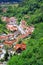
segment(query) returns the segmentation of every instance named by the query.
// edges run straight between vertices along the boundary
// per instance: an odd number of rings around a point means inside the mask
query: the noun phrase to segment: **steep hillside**
[[[19,22],[21,19],[25,19],[26,20],[28,25],[32,25],[30,24],[34,25],[35,29],[33,33],[34,34],[32,34],[30,39],[28,38],[27,38],[23,40],[27,45],[27,49],[23,52],[22,52],[20,56],[16,55],[17,56],[14,56],[9,60],[8,65],[43,65],[43,0],[24,0],[24,2],[22,2],[19,6],[17,10],[15,9],[16,12],[14,14],[18,19]]]
[[[33,25],[35,29],[32,35],[31,36],[30,40],[29,37],[25,39],[22,40],[26,43],[27,47],[26,50],[22,52],[20,55],[15,55],[15,56],[11,57],[11,59],[8,61],[8,65],[43,65],[43,0],[25,0],[19,4],[18,6],[14,6],[12,7],[12,6],[10,6],[8,8],[7,11],[2,13],[2,12],[0,13],[2,16],[8,16],[8,17],[11,17],[12,16],[16,17],[18,19],[18,25],[20,23],[21,20],[26,20],[27,25]],[[2,24],[3,25],[3,24]],[[2,27],[3,27],[3,26]],[[1,28],[2,29],[2,28]],[[5,28],[4,29],[5,29]]]

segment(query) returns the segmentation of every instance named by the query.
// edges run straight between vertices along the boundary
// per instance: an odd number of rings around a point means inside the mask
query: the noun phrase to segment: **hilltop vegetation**
[[[6,12],[2,13],[3,12],[0,13],[1,15],[10,17],[13,16],[17,18],[18,20],[18,25],[20,23],[21,19],[26,20],[27,25],[34,25],[35,29],[32,35],[31,36],[30,40],[29,37],[25,39],[22,40],[26,43],[27,47],[26,50],[21,53],[22,54],[18,56],[18,55],[13,56],[10,60],[9,59],[8,65],[43,65],[43,0],[25,0],[22,2],[17,6],[12,6],[14,7],[10,6],[9,6]],[[3,27],[4,23],[3,22],[2,27]],[[1,31],[2,28],[0,29]],[[4,27],[4,29],[5,29],[5,28]],[[2,31],[3,31],[4,30],[2,30]]]
[[[10,60],[9,59],[8,65],[43,65],[43,31],[42,26],[43,28],[43,23],[40,23],[35,25],[35,30],[30,39],[27,38],[24,40],[27,45],[27,46],[26,50],[21,53],[22,54],[18,56],[18,55],[13,56]]]
[[[0,34],[5,33],[7,34],[9,32],[6,27],[6,23],[2,21],[1,20],[0,18]]]

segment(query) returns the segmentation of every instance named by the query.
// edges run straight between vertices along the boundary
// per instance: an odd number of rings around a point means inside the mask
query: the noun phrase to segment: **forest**
[[[25,39],[22,40],[26,43],[26,50],[21,53],[20,55],[16,55],[12,56],[8,62],[8,64],[6,65],[43,65],[43,0],[24,0],[20,3],[18,3],[18,6],[12,5],[14,6],[7,6],[7,8],[8,8],[6,12],[3,12],[2,9],[1,5],[0,7],[0,34],[4,32],[4,33],[8,34],[10,32],[6,29],[5,25],[7,24],[5,22],[1,21],[1,17],[3,16],[12,17],[10,16],[16,17],[18,21],[17,20],[18,24],[19,24],[21,20],[21,19],[26,21],[26,24],[29,25],[33,25],[35,29],[30,38],[28,37]],[[4,30],[3,31],[3,29],[4,29]]]

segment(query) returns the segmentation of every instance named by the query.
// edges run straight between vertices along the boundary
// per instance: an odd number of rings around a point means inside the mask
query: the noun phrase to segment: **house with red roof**
[[[11,18],[7,17],[2,17],[2,20],[6,22],[7,22],[6,27],[10,32],[11,30],[11,35],[10,33],[6,35],[2,35],[0,36],[0,40],[6,40],[2,43],[5,45],[6,45],[11,48],[13,44],[15,51],[16,49],[17,54],[18,53],[26,49],[26,44],[24,43],[14,45],[15,42],[18,42],[19,39],[22,39],[27,37],[33,33],[34,29],[34,27],[32,26],[28,26],[26,25],[26,21],[25,20],[21,20],[20,25],[17,25],[16,21],[17,23],[17,19],[14,17],[9,17]],[[1,45],[0,47],[1,49]],[[12,34],[12,32],[13,32],[13,33]]]
[[[14,44],[15,41],[16,43],[16,40],[5,40],[7,41],[3,42],[3,44],[9,46],[7,47],[11,46],[10,47]]]
[[[0,36],[0,40],[7,40],[8,38],[8,36],[2,36],[4,35]]]
[[[14,46],[14,50],[15,49],[17,53],[19,53],[24,50],[26,49],[26,44],[22,43],[21,44],[17,44]]]

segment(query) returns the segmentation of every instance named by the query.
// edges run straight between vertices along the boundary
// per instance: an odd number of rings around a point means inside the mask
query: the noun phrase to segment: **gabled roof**
[[[16,44],[14,47],[15,50],[18,50],[20,47],[21,50],[25,50],[26,48],[26,44],[22,43],[20,44]]]
[[[3,44],[7,45],[5,44],[9,45],[12,45],[15,41],[16,43],[16,40],[12,40],[10,41],[5,41]]]
[[[0,36],[0,40],[7,39],[9,37],[5,36]]]
[[[13,31],[15,31],[16,30],[17,32],[17,27],[10,24],[7,24],[6,26],[8,30]]]

